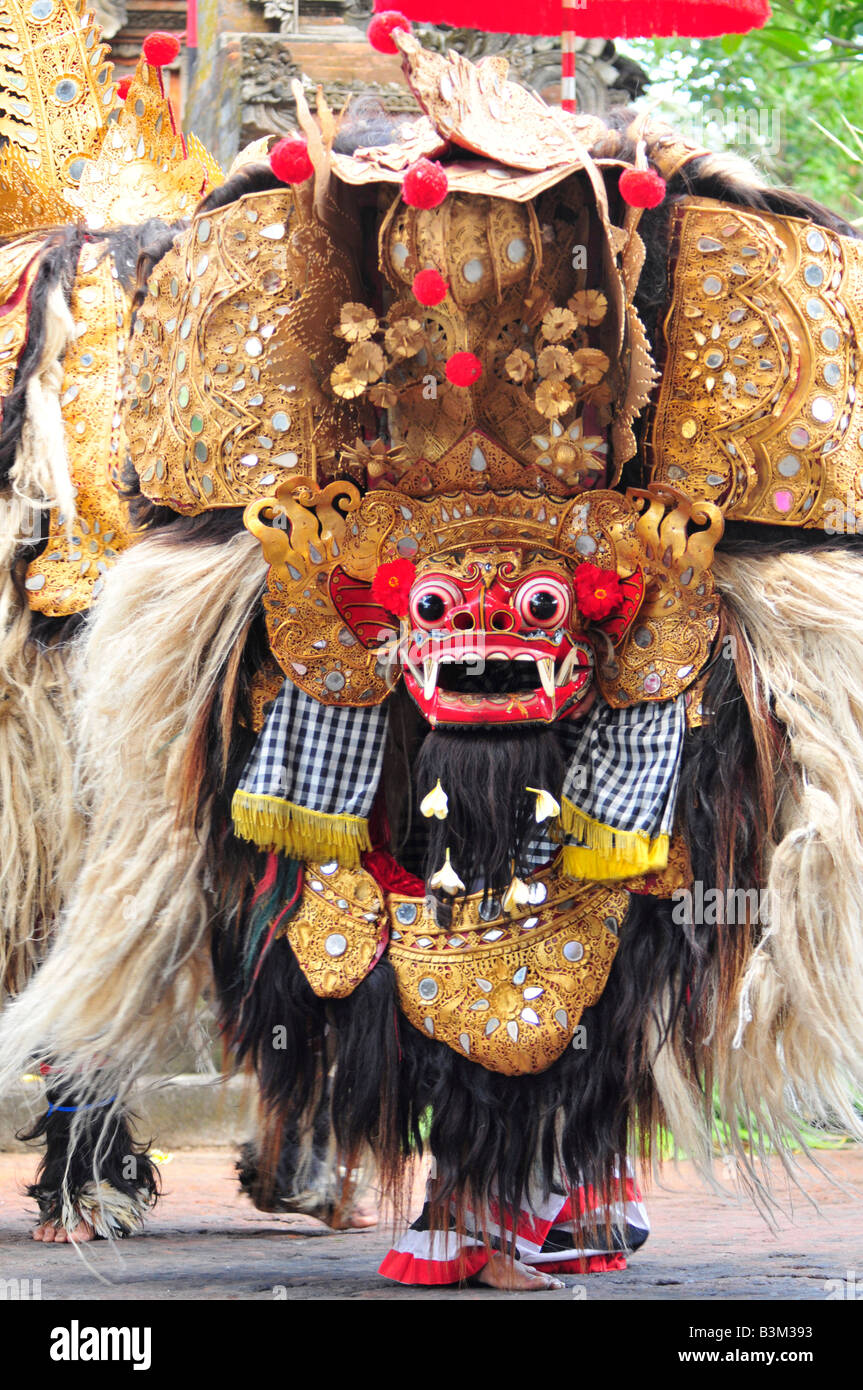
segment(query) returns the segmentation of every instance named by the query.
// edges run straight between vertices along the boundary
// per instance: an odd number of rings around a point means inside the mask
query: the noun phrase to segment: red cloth
[[[484,1248],[463,1251],[460,1257],[449,1261],[436,1261],[417,1258],[408,1253],[393,1249],[388,1252],[379,1269],[379,1274],[400,1283],[422,1285],[444,1285],[462,1282],[472,1277],[484,1267],[488,1260],[488,1254]]]
[[[362,854],[361,859],[362,866],[375,880],[379,887],[385,891],[405,896],[423,898],[425,894],[425,884],[422,880],[401,867],[389,852],[381,849],[376,849]]]
[[[399,0],[399,10],[410,19],[506,33],[558,34],[565,30],[583,37],[625,38],[680,35],[686,37],[713,37],[727,33],[743,33],[763,26],[771,16],[768,0],[604,0],[565,10],[559,0],[539,0],[528,9],[512,0],[407,0],[406,4]],[[375,12],[392,8],[392,0],[375,0]]]

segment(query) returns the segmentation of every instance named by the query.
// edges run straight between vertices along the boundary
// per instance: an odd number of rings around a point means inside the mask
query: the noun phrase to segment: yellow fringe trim
[[[619,830],[588,816],[564,797],[561,806],[560,824],[565,832],[583,842],[579,844],[565,844],[563,848],[563,870],[570,876],[594,880],[620,879],[665,868],[668,862],[670,836],[664,833],[652,839],[644,832]]]
[[[334,859],[345,868],[359,866],[361,852],[371,848],[367,819],[357,816],[322,813],[305,808],[278,797],[247,793],[237,790],[232,799],[232,815],[235,832],[240,838],[248,840],[267,851],[278,850],[294,858],[317,861]]]

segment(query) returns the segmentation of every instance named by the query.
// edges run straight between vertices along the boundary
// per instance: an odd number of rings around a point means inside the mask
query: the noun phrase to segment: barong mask
[[[593,492],[559,506],[539,494],[451,494],[423,501],[380,489],[362,496],[354,485],[333,483],[316,493],[308,480],[295,480],[245,510],[246,525],[260,540],[270,566],[265,604],[272,651],[290,680],[325,705],[374,705],[386,698],[401,671],[420,710],[433,723],[548,722],[575,711],[588,692],[593,671],[604,699],[613,707],[674,698],[692,683],[705,661],[718,625],[718,606],[708,567],[723,524],[718,509],[707,503],[693,508],[671,490],[657,487],[646,493]],[[524,683],[522,690],[494,688],[499,680]],[[476,656],[485,670],[471,674],[463,667]]]

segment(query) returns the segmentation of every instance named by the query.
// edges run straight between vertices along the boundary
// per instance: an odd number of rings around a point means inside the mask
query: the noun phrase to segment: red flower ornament
[[[600,621],[610,616],[622,603],[624,594],[617,572],[612,569],[604,569],[589,562],[582,562],[575,572],[574,583],[577,607],[582,616],[591,621]]]
[[[119,100],[125,101],[131,86],[131,76],[125,76],[118,81],[116,89],[116,95]]]
[[[446,198],[449,186],[448,177],[444,168],[439,162],[429,160],[423,157],[419,159],[406,170],[402,184],[402,196],[407,205],[423,210],[430,210],[440,205]]]
[[[400,558],[379,566],[372,581],[371,591],[373,599],[389,612],[398,617],[407,616],[410,591],[416,577],[416,565],[408,559]]]

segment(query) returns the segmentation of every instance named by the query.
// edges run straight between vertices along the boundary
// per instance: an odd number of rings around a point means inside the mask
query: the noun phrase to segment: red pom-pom
[[[603,569],[589,562],[582,562],[575,571],[574,584],[577,606],[581,615],[589,620],[600,621],[608,617],[623,602],[624,594],[617,572],[612,569]]]
[[[405,173],[402,185],[402,196],[406,204],[424,210],[435,208],[444,201],[448,191],[448,178],[445,170],[441,164],[421,157]]]
[[[159,68],[168,65],[176,59],[180,51],[181,46],[180,41],[175,34],[162,31],[155,31],[145,38],[142,47],[142,53],[145,60],[150,66]]]
[[[393,10],[380,12],[372,18],[367,30],[367,38],[372,47],[379,52],[393,55],[399,51],[391,36],[392,32],[397,29],[402,29],[410,31],[410,22],[405,15],[398,11]]]
[[[129,76],[125,76],[118,81],[116,89],[116,96],[124,102],[130,89],[132,78]]]
[[[619,180],[619,191],[625,202],[634,207],[649,209],[659,206],[664,200],[667,186],[665,181],[655,170],[640,170],[629,168],[624,171]]]
[[[314,169],[306,142],[300,139],[284,138],[276,143],[269,155],[269,160],[272,171],[281,182],[292,185],[303,183],[313,175]]]
[[[408,559],[400,558],[379,566],[372,581],[371,591],[373,599],[389,612],[398,617],[407,616],[410,591],[416,577],[416,565]]]
[[[413,294],[420,304],[430,307],[435,306],[442,302],[449,290],[449,286],[437,270],[433,269],[426,269],[418,273],[414,278],[412,285]]]
[[[464,351],[453,354],[448,360],[445,366],[445,375],[451,384],[462,387],[468,387],[475,383],[482,375],[483,370],[481,361],[474,353]]]

